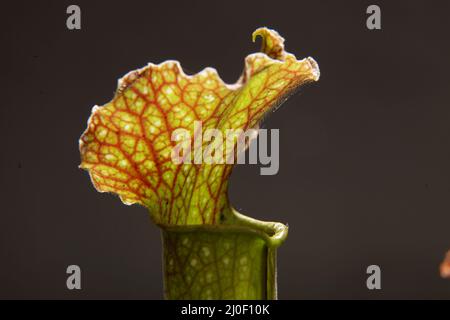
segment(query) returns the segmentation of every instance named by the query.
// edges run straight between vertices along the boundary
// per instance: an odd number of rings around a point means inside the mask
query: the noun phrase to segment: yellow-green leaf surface
[[[233,165],[229,164],[184,163],[178,164],[172,161],[171,154],[176,143],[170,138],[176,129],[183,128],[190,131],[192,138],[203,132],[194,132],[194,121],[202,121],[202,131],[213,128],[224,132],[228,129],[243,129],[256,128],[265,114],[279,105],[303,83],[319,80],[319,68],[312,58],[297,60],[295,56],[284,51],[284,39],[275,31],[261,27],[253,33],[253,41],[259,35],[262,39],[262,51],[245,57],[243,74],[235,84],[224,84],[214,68],[207,68],[194,75],[186,75],[177,61],[167,61],[157,65],[151,64],[141,69],[131,72],[121,79],[113,100],[102,106],[94,106],[86,130],[80,139],[81,167],[88,170],[95,188],[101,192],[111,192],[117,194],[125,204],[137,203],[147,207],[153,220],[160,225],[216,225],[226,220],[225,214],[233,212],[227,196],[228,181]]]

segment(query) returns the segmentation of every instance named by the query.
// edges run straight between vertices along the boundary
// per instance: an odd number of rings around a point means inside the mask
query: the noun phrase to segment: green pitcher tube
[[[276,269],[276,249],[283,242],[287,235],[287,227],[279,223],[267,222],[260,221],[237,214],[236,225],[204,226],[162,227],[164,288],[165,299],[247,299],[252,300],[277,299]]]

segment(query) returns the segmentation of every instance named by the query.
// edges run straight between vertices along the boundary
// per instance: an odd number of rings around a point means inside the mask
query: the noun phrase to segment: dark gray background
[[[450,282],[439,278],[438,266],[450,244],[450,151],[450,81],[449,2],[414,1],[374,2],[382,8],[382,31],[370,31],[365,28],[367,1],[164,1],[17,1],[2,4],[2,44],[3,66],[0,134],[1,138],[0,298],[131,298],[162,299],[160,231],[152,225],[144,207],[122,205],[116,197],[95,192],[87,174],[79,169],[78,139],[84,129],[92,106],[110,101],[119,76],[150,62],[158,63],[170,58],[179,60],[188,72],[196,72],[207,66],[216,67],[227,82],[235,82],[242,69],[244,56],[260,48],[249,40],[252,31],[261,25],[276,28],[287,40],[287,50],[301,57],[312,56],[319,62],[322,76],[319,82],[303,89],[265,122],[265,128],[281,128],[280,170],[277,176],[260,176],[258,166],[238,166],[232,176],[230,194],[233,204],[243,212],[256,218],[276,220],[289,223],[291,235],[279,251],[279,286],[281,299],[380,298],[450,298]],[[65,269],[71,263],[82,267],[82,291],[67,291]],[[366,290],[366,266],[377,263],[382,268],[382,291]],[[66,7],[73,3],[80,5],[82,12],[82,31],[66,30]]]

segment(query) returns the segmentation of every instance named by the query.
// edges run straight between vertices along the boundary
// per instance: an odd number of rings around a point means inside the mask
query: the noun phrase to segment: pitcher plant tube
[[[118,88],[112,100],[102,106],[94,106],[85,131],[80,138],[81,168],[87,170],[97,191],[117,194],[125,205],[139,204],[147,208],[152,221],[162,229],[164,293],[166,299],[277,299],[276,266],[276,250],[287,237],[288,229],[283,223],[259,221],[241,214],[232,206],[227,195],[228,181],[234,165],[226,162],[202,163],[196,161],[174,162],[172,155],[177,142],[173,138],[174,131],[182,127],[192,133],[188,142],[195,152],[183,154],[193,160],[196,149],[200,147],[204,150],[210,142],[195,143],[195,137],[204,132],[194,132],[194,121],[202,121],[201,131],[213,128],[224,132],[229,129],[247,129],[257,128],[262,119],[281,104],[305,83],[317,81],[320,75],[318,65],[311,57],[300,60],[284,50],[284,39],[274,30],[259,28],[253,34],[253,42],[258,36],[262,38],[262,51],[246,56],[242,75],[235,84],[226,84],[214,69],[209,67],[194,75],[185,74],[179,62],[170,60],[157,65],[150,63],[146,67],[129,73],[119,80]],[[236,157],[237,148],[227,148],[226,157]],[[235,140],[224,143],[237,144]]]

